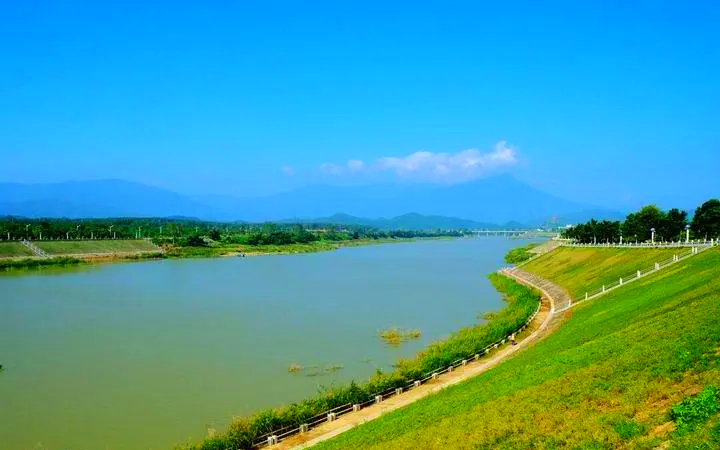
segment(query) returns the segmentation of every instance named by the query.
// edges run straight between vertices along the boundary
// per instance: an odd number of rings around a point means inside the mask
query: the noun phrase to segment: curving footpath
[[[508,276],[523,284],[539,290],[542,294],[540,311],[533,322],[526,331],[518,335],[518,342],[516,346],[508,345],[502,347],[489,357],[475,362],[471,362],[430,382],[401,395],[394,396],[387,400],[341,417],[336,420],[312,429],[305,433],[294,436],[268,448],[280,450],[296,450],[305,449],[336,436],[355,427],[410,404],[433,393],[471,378],[496,366],[521,350],[537,342],[555,330],[561,323],[565,315],[556,312],[572,304],[572,298],[560,287],[550,282],[518,268],[500,270],[501,274]]]

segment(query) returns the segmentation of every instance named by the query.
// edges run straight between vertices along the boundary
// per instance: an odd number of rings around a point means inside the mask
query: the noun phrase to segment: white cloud
[[[349,160],[346,165],[348,170],[352,173],[359,172],[363,170],[364,170],[365,166],[364,162],[360,160]]]
[[[353,174],[363,172],[394,172],[399,178],[421,181],[428,181],[442,183],[457,183],[480,178],[500,169],[511,167],[519,162],[517,152],[504,141],[499,141],[491,152],[483,153],[475,148],[454,153],[419,151],[403,157],[392,156],[379,158],[368,166],[361,160],[351,160],[342,166],[332,163],[325,163],[320,166],[321,172],[334,175],[349,173]]]
[[[339,175],[343,173],[345,169],[341,166],[337,165],[333,163],[324,163],[319,166],[319,170],[323,173],[333,175]]]
[[[285,175],[290,176],[294,175],[295,171],[294,170],[291,166],[286,165],[281,167],[281,170]]]
[[[482,177],[495,170],[514,165],[519,161],[515,150],[507,146],[506,141],[499,141],[491,153],[483,153],[476,149],[464,150],[454,154],[419,151],[405,157],[386,157],[378,159],[375,164],[376,169],[382,171],[394,171],[399,177],[424,181],[451,183],[462,182]]]

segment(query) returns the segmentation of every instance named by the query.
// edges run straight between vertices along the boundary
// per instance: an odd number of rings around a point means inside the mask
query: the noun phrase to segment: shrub
[[[698,426],[706,422],[709,417],[720,410],[720,392],[716,386],[708,386],[696,396],[683,399],[681,402],[671,408],[671,419],[676,422],[677,426],[678,432],[682,433],[693,430]]]

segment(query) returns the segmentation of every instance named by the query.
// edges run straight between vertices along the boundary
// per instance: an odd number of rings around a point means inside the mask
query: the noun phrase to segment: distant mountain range
[[[343,213],[338,213],[328,217],[309,219],[286,219],[279,222],[285,223],[328,224],[366,226],[381,229],[402,229],[415,230],[438,229],[498,229],[527,228],[527,226],[516,222],[511,222],[504,224],[498,224],[479,222],[471,220],[445,216],[428,216],[415,213],[410,213],[391,218],[370,219],[353,216]]]
[[[533,226],[547,222],[553,217],[562,223],[574,223],[591,218],[620,218],[625,215],[567,201],[533,188],[507,175],[462,184],[447,186],[424,184],[377,184],[362,186],[310,186],[270,196],[250,197],[182,195],[168,190],[121,180],[78,181],[47,184],[0,183],[0,214],[33,217],[163,217],[180,216],[219,221],[278,221],[290,218],[294,221],[316,221],[320,218],[341,223],[344,219],[390,226],[413,228],[425,223],[430,227],[457,227],[460,222],[474,228],[491,227],[495,224],[506,224],[513,221]],[[394,219],[360,219],[390,217]],[[340,210],[347,216],[337,216]]]

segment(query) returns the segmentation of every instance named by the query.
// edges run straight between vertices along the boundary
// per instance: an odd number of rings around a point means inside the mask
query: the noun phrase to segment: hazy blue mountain
[[[340,211],[355,217],[369,218],[392,217],[400,223],[406,219],[410,225],[426,220],[415,216],[399,219],[411,211],[422,217],[433,216],[432,223],[441,223],[440,217],[452,218],[462,217],[470,221],[488,224],[502,224],[511,221],[533,225],[545,223],[552,217],[565,218],[583,217],[590,213],[599,218],[611,217],[615,213],[598,210],[594,207],[570,202],[535,189],[509,176],[505,175],[452,186],[442,186],[427,184],[378,184],[362,186],[338,186],[316,185],[269,196],[243,198],[230,196],[186,196],[168,190],[120,180],[107,180],[42,184],[0,183],[0,215],[19,215],[31,217],[73,217],[182,216],[225,221],[260,221],[330,217]]]
[[[185,216],[207,218],[220,213],[210,206],[197,203],[186,197],[171,191],[122,180],[100,180],[92,181],[39,184],[0,183],[0,214],[33,217],[110,217]]]
[[[411,229],[415,230],[434,229],[485,229],[492,228],[497,229],[502,227],[498,225],[451,217],[441,216],[427,216],[415,213],[410,213],[391,218],[387,218],[371,219],[358,217],[343,213],[338,213],[331,216],[311,219],[289,219],[281,221],[287,223],[312,223],[352,225],[360,225],[383,229]]]

